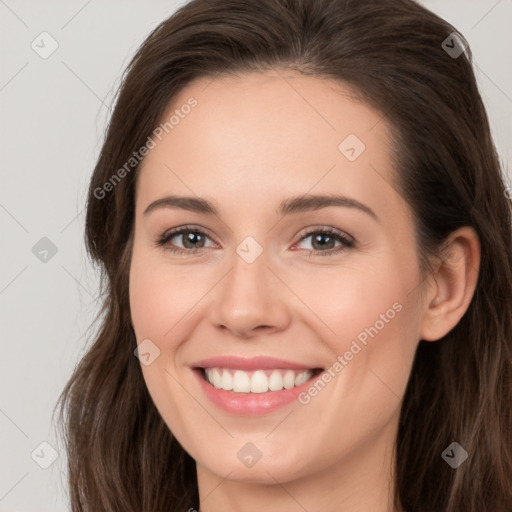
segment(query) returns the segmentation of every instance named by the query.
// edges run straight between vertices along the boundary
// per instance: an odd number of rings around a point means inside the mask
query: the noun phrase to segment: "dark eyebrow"
[[[316,210],[332,206],[352,208],[358,209],[369,215],[379,223],[379,218],[371,208],[364,204],[354,199],[345,196],[335,195],[304,195],[285,199],[279,206],[276,212],[280,215],[286,215],[303,212]],[[203,214],[219,216],[217,208],[211,203],[204,199],[184,196],[167,196],[153,202],[145,209],[144,214],[145,215],[156,209],[163,208],[176,208]]]
[[[279,214],[284,215],[308,211],[312,211],[332,206],[354,208],[359,210],[369,215],[379,223],[379,219],[375,212],[368,206],[352,198],[340,195],[302,195],[304,196],[293,197],[286,200],[281,203],[278,210]]]
[[[173,208],[186,210],[203,214],[218,215],[217,209],[209,202],[204,199],[184,196],[166,196],[153,202],[144,210],[143,214],[145,215],[156,209],[165,208]]]

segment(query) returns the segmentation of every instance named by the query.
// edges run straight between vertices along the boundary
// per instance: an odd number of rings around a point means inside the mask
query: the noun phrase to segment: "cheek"
[[[132,259],[130,271],[130,309],[135,332],[138,340],[145,338],[153,338],[157,340],[167,339],[166,343],[172,342],[171,332],[183,316],[192,309],[194,305],[205,292],[201,292],[201,279],[197,279],[193,272],[182,267],[171,268],[163,262],[161,257],[158,259],[142,250],[138,253],[135,249]]]
[[[419,311],[414,302],[415,295],[410,293],[417,279],[416,270],[412,267],[399,275],[389,270],[396,267],[383,264],[361,269],[347,269],[328,275],[321,275],[313,282],[305,277],[302,286],[304,301],[315,298],[313,311],[321,322],[321,331],[325,333],[323,339],[330,349],[332,375],[343,375],[338,384],[343,386],[343,392],[362,400],[367,391],[366,397],[389,393],[400,397],[405,390],[418,341],[417,334]]]
[[[348,349],[352,340],[358,338],[363,345],[367,341],[386,332],[390,332],[405,320],[403,312],[405,303],[410,301],[408,294],[415,280],[415,275],[397,277],[393,275],[391,263],[387,264],[382,263],[378,265],[348,265],[330,269],[320,268],[299,272],[293,269],[284,277],[288,282],[293,283],[293,290],[310,311],[312,320],[316,317],[315,324],[320,326],[318,332],[339,354],[342,349]]]
[[[169,427],[178,437],[182,438],[187,430],[186,407],[189,398],[177,380],[178,376],[175,363],[176,355],[180,342],[180,319],[185,314],[184,307],[187,302],[178,290],[188,290],[174,272],[172,276],[159,262],[155,261],[150,252],[134,248],[130,270],[130,282],[129,289],[131,317],[138,344],[146,340],[151,340],[150,349],[152,360],[149,364],[144,364],[141,358],[141,368],[146,385],[154,404]]]

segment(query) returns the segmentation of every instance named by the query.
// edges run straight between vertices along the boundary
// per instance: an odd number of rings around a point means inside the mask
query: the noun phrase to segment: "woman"
[[[512,510],[512,417],[511,413],[512,267],[511,206],[472,69],[470,49],[453,27],[411,0],[324,0],[192,0],[150,34],[129,65],[90,186],[86,230],[88,250],[103,272],[104,302],[98,335],[64,390],[59,403],[67,441],[71,503],[74,511],[282,510],[443,512]]]

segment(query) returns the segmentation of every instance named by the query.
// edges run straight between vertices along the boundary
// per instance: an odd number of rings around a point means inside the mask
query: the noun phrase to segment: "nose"
[[[291,318],[288,301],[292,294],[287,288],[276,271],[268,266],[264,251],[254,262],[248,263],[235,252],[232,268],[215,288],[215,298],[209,310],[210,320],[215,328],[227,330],[235,336],[247,339],[266,333],[278,332],[287,328]]]

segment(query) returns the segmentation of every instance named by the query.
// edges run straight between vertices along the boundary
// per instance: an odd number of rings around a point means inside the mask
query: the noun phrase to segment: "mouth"
[[[267,356],[243,357],[226,355],[226,356],[213,357],[194,362],[190,366],[205,397],[217,407],[230,415],[240,417],[266,415],[297,402],[299,396],[312,382],[324,369],[316,366]]]
[[[196,367],[195,370],[201,373],[202,378],[212,386],[219,390],[230,391],[234,393],[248,393],[257,394],[277,392],[291,389],[301,386],[305,383],[313,379],[324,370],[321,368],[298,369],[288,368],[264,368],[253,370],[244,370],[235,368],[213,367]]]

